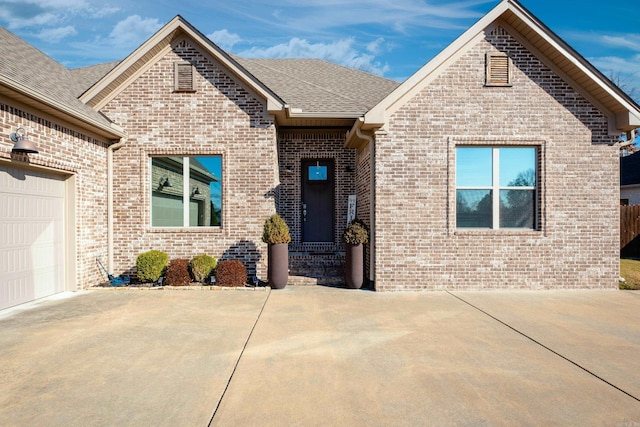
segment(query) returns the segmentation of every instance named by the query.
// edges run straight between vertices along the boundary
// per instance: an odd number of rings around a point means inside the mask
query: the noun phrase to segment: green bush
[[[219,262],[215,272],[216,284],[220,286],[225,286],[234,287],[245,286],[247,279],[247,271],[243,263],[238,260],[225,260]]]
[[[348,244],[355,245],[364,244],[368,243],[369,234],[366,224],[362,221],[356,218],[349,223],[343,234],[342,238],[343,242]]]
[[[166,279],[165,284],[171,286],[188,286],[191,282],[191,278],[188,269],[189,260],[185,259],[175,259],[170,261],[166,271]]]
[[[164,252],[156,250],[150,250],[150,251],[139,254],[136,261],[137,277],[141,282],[157,282],[162,275],[168,265],[169,260],[168,255]]]
[[[217,264],[216,258],[203,253],[192,258],[189,264],[192,276],[194,281],[203,283],[209,277],[210,277]]]
[[[269,244],[289,243],[291,240],[289,229],[285,221],[278,214],[274,214],[264,222],[262,241]]]

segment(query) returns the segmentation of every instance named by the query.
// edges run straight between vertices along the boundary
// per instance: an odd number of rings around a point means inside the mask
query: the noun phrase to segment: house
[[[290,266],[294,280],[332,281],[341,268],[344,248],[339,238],[346,225],[349,196],[355,195],[357,214],[372,230],[366,256],[367,275],[376,290],[617,288],[618,268],[618,211],[617,134],[640,126],[640,107],[515,0],[503,0],[466,32],[402,84],[319,60],[239,58],[222,50],[179,15],[121,61],[70,71],[7,31],[0,28],[0,110],[2,114],[0,153],[0,295],[0,308],[68,289],[86,288],[104,280],[95,260],[100,257],[116,275],[132,271],[137,254],[150,249],[163,249],[173,258],[188,258],[203,251],[219,258],[239,258],[257,277],[266,277],[266,247],[260,240],[264,219],[277,210],[291,227]],[[24,144],[23,136],[36,145],[38,153],[15,152],[14,139]]]

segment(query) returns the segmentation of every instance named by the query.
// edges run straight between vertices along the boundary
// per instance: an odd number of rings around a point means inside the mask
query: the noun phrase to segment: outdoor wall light
[[[193,195],[197,195],[201,194],[200,190],[198,186],[194,186],[196,187],[193,187],[192,192],[192,197]]]
[[[167,187],[171,187],[173,186],[169,179],[169,177],[163,177],[162,179],[161,177],[159,184],[161,188]]]
[[[32,141],[28,139],[26,135],[26,131],[22,127],[18,127],[15,132],[11,133],[9,136],[14,143],[12,150],[12,152],[21,153],[39,153],[35,145]]]
[[[292,166],[288,165],[286,165],[284,169],[284,173],[289,174],[293,174],[293,170]]]

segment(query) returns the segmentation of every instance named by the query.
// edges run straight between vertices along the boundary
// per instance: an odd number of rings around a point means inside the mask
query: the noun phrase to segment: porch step
[[[307,285],[339,285],[344,284],[344,256],[341,252],[323,253],[294,252],[290,253],[289,266],[289,284],[304,286]]]

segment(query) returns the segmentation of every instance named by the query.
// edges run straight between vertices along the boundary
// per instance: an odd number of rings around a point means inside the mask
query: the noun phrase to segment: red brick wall
[[[17,166],[24,165],[43,167],[68,176],[75,175],[75,205],[76,215],[75,228],[76,262],[77,266],[76,282],[79,289],[95,285],[106,281],[106,277],[96,264],[96,257],[101,257],[106,265],[107,253],[107,169],[106,165],[107,141],[61,121],[12,103],[8,100],[3,100],[0,104],[0,133],[7,144],[0,145],[0,159],[10,161]],[[28,137],[36,143],[39,153],[26,155],[11,155],[11,149],[13,144],[7,136],[18,127],[23,127],[28,133]]]
[[[103,108],[102,112],[126,129],[128,136],[126,145],[114,153],[115,175],[114,183],[115,201],[114,206],[115,262],[117,273],[133,269],[138,253],[153,249],[164,250],[172,258],[190,258],[202,252],[221,258],[242,259],[251,274],[257,272],[260,277],[266,277],[266,246],[260,241],[264,221],[275,209],[273,192],[277,184],[277,160],[276,133],[273,121],[267,114],[265,102],[236,81],[218,64],[211,61],[188,42],[182,41]],[[222,227],[163,229],[150,227],[150,172],[149,159],[151,155],[168,156],[221,155],[223,160],[222,185]],[[173,92],[174,62],[188,60],[195,65],[195,93],[177,93]]]
[[[386,129],[376,134],[376,286],[377,290],[523,288],[616,288],[618,279],[618,150],[607,145],[616,139],[607,134],[607,118],[501,28],[497,28],[454,63],[390,118]],[[537,144],[541,151],[541,226],[539,231],[497,230],[468,231],[455,229],[455,145],[460,143],[505,145],[520,144]],[[513,87],[485,87],[485,53],[498,50],[507,52],[514,61]]]

